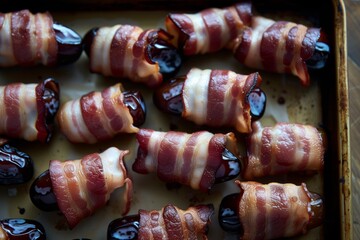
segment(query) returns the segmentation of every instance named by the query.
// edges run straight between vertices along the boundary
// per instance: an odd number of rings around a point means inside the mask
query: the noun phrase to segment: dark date
[[[139,91],[125,91],[124,93],[123,91],[124,97],[124,104],[127,106],[134,121],[134,126],[138,127],[142,125],[145,121],[146,117],[146,106],[143,97]]]
[[[138,239],[138,234],[140,222],[140,216],[138,215],[130,215],[122,218],[116,219],[111,222],[108,226],[107,233],[107,239],[110,240],[134,240]]]
[[[0,221],[0,225],[1,227],[0,232],[0,236],[2,236],[1,231],[5,237],[5,239],[14,240],[45,240],[46,238],[46,233],[44,228],[41,223],[38,222],[34,220],[15,218],[11,219],[4,219]]]
[[[80,35],[73,30],[69,28],[58,23],[53,23],[53,30],[55,31],[55,35],[58,46],[57,60],[57,64],[59,65],[63,65],[72,63],[78,60],[81,55],[83,50],[82,39]]]
[[[46,171],[42,173],[35,179],[30,188],[30,193],[29,191],[30,198],[33,204],[38,208],[43,211],[54,211],[59,209],[55,195],[53,191],[50,175],[48,170],[46,170]]]
[[[330,48],[328,42],[327,36],[324,32],[320,31],[320,37],[316,43],[315,47],[314,52],[311,58],[306,60],[306,65],[311,69],[320,69],[324,67],[325,67],[328,58],[330,54]]]
[[[34,170],[33,166],[33,162],[30,156],[27,154],[8,144],[9,143],[5,143],[0,146],[0,184],[3,185],[16,184],[20,184],[24,183],[28,181],[32,178]]]
[[[60,104],[60,91],[58,82],[56,81],[52,78],[49,78],[44,81],[44,88],[43,95],[41,96],[44,103],[45,109],[44,114],[48,137],[47,135],[47,143],[50,139],[52,135],[54,125],[54,121],[56,114],[58,111]]]
[[[231,152],[227,149],[225,149],[222,154],[222,162],[219,168],[216,173],[215,179],[215,183],[220,183],[228,181],[235,178],[240,174],[241,170],[241,161]]]

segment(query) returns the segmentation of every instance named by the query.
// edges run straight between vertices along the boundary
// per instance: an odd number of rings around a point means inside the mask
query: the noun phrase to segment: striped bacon
[[[52,120],[57,112],[59,105],[59,84],[53,79],[49,78],[38,84],[32,84],[14,83],[3,86],[0,86],[0,111],[1,115],[0,120],[0,135],[5,135],[11,138],[20,138],[29,141],[33,141],[37,140],[44,143],[50,140],[52,133]]]
[[[235,149],[236,140],[233,133],[223,134],[215,134],[205,131],[201,131],[190,134],[172,131],[166,132],[161,132],[148,129],[140,129],[136,136],[139,144],[137,156],[133,165],[133,170],[138,173],[145,174],[152,172],[156,172],[158,177],[163,181],[171,183],[177,182],[189,186],[194,189],[199,189],[204,192],[209,191],[215,182],[216,173],[220,166],[222,161],[222,154],[225,148],[231,150]]]
[[[149,29],[144,31],[144,30],[137,26],[125,25],[116,25],[111,27],[102,27],[98,29],[95,37],[91,46],[90,54],[89,58],[90,62],[90,71],[97,73],[100,73],[106,76],[111,76],[124,78],[128,78],[136,82],[142,82],[150,86],[157,86],[162,82],[163,78],[160,72],[159,63],[151,61],[148,55],[147,48],[149,43],[158,37],[158,30]]]
[[[211,205],[199,205],[191,207],[185,210],[180,209],[170,204],[158,211],[154,210],[153,211],[139,210],[140,220],[138,238],[140,240],[157,240],[161,239],[164,240],[173,239],[171,240],[180,239],[178,240],[187,239],[192,240],[201,239],[206,240],[207,236],[206,235],[209,222],[210,224],[210,219],[214,211],[214,207]]]
[[[246,98],[254,87],[258,87],[263,81],[258,73],[253,73],[249,75],[243,75],[227,70],[201,70],[193,67],[186,76],[186,80],[183,89],[183,97],[184,109],[182,116],[187,119],[194,122],[199,125],[206,125],[215,127],[230,126],[235,127],[239,132],[246,133],[251,132],[251,122],[250,105]]]
[[[75,227],[82,219],[91,215],[98,209],[106,204],[109,199],[112,192],[116,189],[125,185],[125,190],[124,197],[126,206],[122,214],[126,214],[129,210],[132,197],[132,181],[127,175],[127,171],[123,162],[123,157],[130,152],[126,150],[124,151],[111,147],[103,152],[90,154],[78,160],[72,160],[62,162],[57,160],[51,160],[49,169],[53,190],[56,197],[59,208],[66,218],[70,228]]]
[[[5,67],[17,65],[26,66],[38,64],[40,63],[46,66],[52,66],[56,64],[58,46],[56,41],[55,34],[52,26],[53,22],[52,16],[48,12],[33,14],[27,10],[23,10],[18,12],[6,13],[0,13],[0,66]]]
[[[278,123],[272,127],[262,127],[260,122],[253,122],[253,132],[248,136],[247,143],[247,162],[243,174],[244,179],[251,180],[255,178],[271,175],[282,174],[295,171],[318,171],[322,169],[324,164],[324,159],[325,145],[323,135],[314,127],[309,125],[286,123]]]
[[[87,94],[78,99],[66,102],[60,109],[57,117],[60,128],[63,134],[72,142],[91,143],[95,143],[99,141],[108,140],[120,133],[133,133],[138,132],[138,128],[132,125],[133,123],[133,119],[128,108],[123,102],[124,96],[122,92],[122,85],[118,83],[99,92],[94,91]]]
[[[167,16],[165,23],[167,31],[174,36],[173,44],[179,48],[182,48],[185,55],[203,54],[205,53],[218,51],[223,48],[238,36],[238,35],[246,24],[248,27],[251,23],[252,12],[250,3],[239,3],[223,9],[215,8],[209,8],[194,14],[186,14],[172,13]]]
[[[293,236],[306,233],[308,224],[310,219],[314,213],[310,209],[311,197],[309,192],[304,183],[298,186],[290,183],[285,184],[275,183],[263,184],[255,182],[242,182],[235,180],[242,192],[239,203],[239,216],[244,232],[241,240],[257,240],[274,239]]]
[[[307,66],[305,61],[311,58],[314,52],[316,43],[320,37],[320,29],[316,28],[309,28],[303,25],[285,21],[275,21],[262,17],[252,17],[252,24],[251,28],[247,28],[241,33],[233,47],[235,58],[245,65],[255,69],[262,69],[273,72],[282,73],[291,73],[299,78],[302,84],[307,87],[310,83],[310,79]]]

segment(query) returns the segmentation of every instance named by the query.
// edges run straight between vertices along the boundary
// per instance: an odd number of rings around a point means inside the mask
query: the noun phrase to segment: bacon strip
[[[236,38],[244,27],[251,25],[252,12],[250,3],[239,3],[223,9],[215,8],[209,8],[194,14],[186,14],[172,13],[167,16],[165,23],[167,31],[174,36],[172,41],[175,46],[183,49],[184,55],[192,55],[218,51],[223,48]]]
[[[57,118],[61,131],[71,142],[90,143],[95,143],[99,141],[108,140],[120,133],[133,133],[138,132],[138,128],[132,125],[133,123],[133,119],[128,108],[123,102],[124,98],[122,91],[122,85],[118,83],[99,92],[91,92],[81,97],[81,98],[66,102],[60,109]]]
[[[125,206],[123,214],[127,214],[130,208],[130,204],[132,197],[132,181],[127,175],[127,171],[123,161],[124,156],[128,154],[128,150],[123,151],[112,147],[101,153],[95,153],[85,156],[81,159],[61,162],[57,160],[51,160],[49,169],[52,185],[57,201],[59,207],[61,211],[65,216],[68,222],[70,228],[74,228],[82,219],[91,215],[99,208],[104,206],[109,199],[112,192],[116,189],[125,185],[125,191],[124,196]]]
[[[188,240],[202,239],[206,240],[208,236],[206,236],[208,224],[210,223],[210,219],[214,211],[213,205],[199,205],[192,207],[190,207],[186,210],[182,210],[170,204],[158,211],[154,210],[153,211],[139,210],[140,220],[138,236],[138,240],[156,240],[160,239],[165,240],[177,240],[190,239]]]
[[[198,189],[204,192],[208,192],[214,184],[216,173],[220,166],[222,159],[222,154],[225,148],[233,150],[235,145],[236,140],[233,133],[223,134],[214,134],[205,131],[201,131],[190,134],[172,131],[166,132],[161,132],[148,129],[140,129],[136,136],[137,140],[139,144],[137,156],[132,167],[134,171],[142,174],[146,174],[152,172],[156,172],[158,177],[163,181],[171,183],[177,182],[189,186],[194,189]]]
[[[26,66],[35,65],[40,63],[46,66],[53,66],[56,64],[58,47],[55,36],[55,33],[52,26],[53,22],[52,16],[48,12],[33,14],[27,10],[22,10],[22,11],[7,13],[0,13],[0,66],[3,67],[16,66],[14,65]]]
[[[323,136],[315,127],[308,125],[285,123],[278,123],[272,127],[262,127],[260,122],[253,122],[253,132],[247,138],[247,160],[243,174],[243,178],[250,180],[260,177],[272,175],[283,174],[295,171],[318,171],[322,169],[324,164],[324,158],[325,146]]]
[[[274,239],[299,235],[307,233],[307,226],[311,217],[314,213],[310,209],[311,196],[304,183],[299,186],[289,183],[285,184],[275,183],[263,184],[255,182],[241,182],[237,180],[235,181],[241,190],[242,194],[239,203],[239,216],[244,232],[241,239],[245,240],[256,239],[260,240],[265,239]]]
[[[37,140],[44,143],[49,141],[52,135],[53,119],[59,107],[59,84],[53,79],[49,78],[38,84],[32,84],[14,83],[3,86],[0,86],[0,111],[2,115],[0,119],[0,134],[5,135],[11,138],[20,138],[29,141],[33,141]]]
[[[158,37],[157,30],[151,29],[145,31],[139,27],[128,25],[117,25],[110,27],[102,27],[98,29],[91,46],[90,54],[89,58],[90,62],[90,72],[99,73],[108,76],[128,78],[135,82],[142,82],[152,87],[159,85],[163,79],[160,69],[159,64],[151,61],[147,51],[148,44]]]
[[[316,28],[309,28],[303,25],[285,21],[280,21],[276,22],[270,19],[258,16],[252,18],[251,28],[246,29],[240,34],[233,47],[234,55],[236,59],[246,66],[256,69],[262,69],[273,72],[282,73],[291,73],[299,78],[302,84],[307,87],[310,83],[310,79],[306,63],[305,61],[311,58],[314,52],[316,43],[320,37],[320,29]]]
[[[244,133],[251,132],[251,122],[250,105],[247,99],[247,95],[256,87],[260,86],[262,81],[261,76],[257,73],[253,73],[249,75],[243,75],[227,70],[201,70],[193,67],[187,74],[182,93],[184,108],[182,115],[185,119],[192,121],[199,125],[206,125],[214,127],[219,127],[228,126],[235,127],[239,132]]]

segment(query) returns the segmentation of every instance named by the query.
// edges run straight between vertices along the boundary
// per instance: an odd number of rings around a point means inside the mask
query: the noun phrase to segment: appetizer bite
[[[208,226],[210,222],[214,209],[213,204],[192,206],[185,210],[180,209],[173,205],[170,204],[158,211],[156,210],[149,211],[140,209],[138,215],[132,215],[113,220],[108,226],[107,237],[108,240],[120,240],[124,239],[139,240],[147,240],[160,239],[165,240],[182,239],[207,239]]]
[[[47,66],[51,66],[74,63],[80,56],[83,49],[81,36],[71,29],[53,21],[51,14],[47,12],[33,14],[28,10],[22,10],[20,11],[5,13],[0,13],[0,67],[21,66],[31,66],[39,64]]]
[[[37,221],[29,219],[15,218],[10,218],[8,219],[4,219],[0,220],[0,239],[7,240],[18,240],[22,239],[37,240],[46,240],[46,233],[44,228],[41,223]]]
[[[69,101],[62,105],[57,116],[57,121],[60,127],[61,132],[72,142],[77,143],[95,143],[99,141],[109,140],[119,133],[135,133],[139,131],[137,127],[144,123],[146,114],[145,104],[141,93],[137,91],[123,91],[122,84],[118,83],[99,92],[94,91],[84,95],[79,99]]]
[[[177,49],[169,42],[170,35],[164,30],[151,29],[145,30],[137,26],[127,25],[116,25],[111,27],[102,27],[94,28],[87,32],[83,40],[85,52],[89,58],[90,71],[94,73],[99,73],[103,75],[124,78],[128,78],[135,82],[141,82],[151,87],[157,87],[164,79],[174,75],[180,67],[182,62],[181,56]]]
[[[171,131],[167,132],[160,132],[149,129],[140,129],[136,136],[139,145],[136,159],[132,167],[135,172],[145,174],[152,172],[156,172],[159,179],[168,183],[179,183],[204,192],[208,192],[212,187],[214,183],[220,183],[235,178],[240,172],[240,163],[237,157],[237,149],[235,137],[233,133],[223,134],[215,134],[205,131],[196,132],[191,134],[180,132]]]
[[[52,134],[54,122],[54,119],[59,107],[59,85],[54,79],[49,78],[37,84],[12,83],[4,86],[0,86],[0,112],[3,114],[0,119],[0,134],[12,138],[18,138],[30,141],[39,141],[43,143],[50,141]]]
[[[285,21],[276,21],[259,16],[252,18],[251,26],[244,29],[232,46],[235,58],[244,65],[256,69],[261,69],[273,72],[282,73],[291,73],[300,79],[302,85],[307,86],[310,84],[310,78],[308,68],[312,68],[319,69],[325,66],[326,61],[330,51],[327,42],[325,34],[318,28],[314,28],[291,22]]]
[[[221,9],[217,8],[213,8],[205,9],[197,13],[190,14],[182,13],[171,13],[166,17],[165,24],[167,31],[174,37],[170,40],[175,46],[182,50],[183,54],[187,56],[192,55],[218,51],[225,47],[239,35],[244,27],[245,26],[251,26],[252,10],[251,3],[245,2],[241,3],[238,3],[232,6]]]
[[[237,233],[242,240],[259,239],[274,239],[286,237],[290,237],[304,234],[309,230],[322,224],[323,216],[323,202],[321,196],[315,193],[309,192],[304,183],[298,186],[290,183],[283,184],[279,183],[275,183],[263,184],[255,182],[241,182],[236,179],[236,183],[239,187],[241,192],[228,195],[222,199],[219,209],[219,222],[224,231]]]
[[[278,123],[272,127],[262,127],[260,122],[253,122],[253,132],[247,136],[246,144],[247,154],[242,175],[243,178],[249,180],[256,178],[273,175],[285,174],[291,172],[317,172],[323,169],[326,140],[325,134],[314,127],[309,125],[289,123]]]
[[[50,160],[49,169],[41,174],[32,184],[30,190],[30,198],[34,205],[41,210],[48,211],[60,210],[65,216],[69,226],[72,229],[84,218],[92,215],[97,209],[105,206],[109,199],[112,192],[116,189],[125,186],[124,198],[125,202],[124,215],[128,213],[132,197],[132,182],[128,174],[122,158],[130,152],[127,150],[123,151],[112,147],[101,153],[95,153],[87,155],[78,160],[70,160],[62,162],[57,160]]]
[[[205,125],[213,127],[233,127],[238,131],[242,133],[247,133],[251,132],[251,122],[261,118],[265,110],[266,102],[266,98],[265,94],[259,87],[262,81],[261,76],[257,73],[253,73],[249,75],[243,75],[227,70],[216,70],[192,68],[184,77],[178,77],[161,86],[154,92],[153,99],[156,106],[161,110],[165,112],[177,115],[181,115],[182,117],[199,125]]]
[[[30,180],[33,176],[34,171],[33,162],[30,156],[27,154],[10,145],[7,139],[0,138],[0,185],[21,184],[26,182]]]

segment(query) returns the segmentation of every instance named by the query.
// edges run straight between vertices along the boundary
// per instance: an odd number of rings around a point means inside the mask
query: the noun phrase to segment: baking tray
[[[352,239],[350,176],[348,96],[346,53],[345,11],[343,2],[338,0],[304,1],[259,1],[253,0],[254,7],[260,14],[277,19],[287,19],[322,27],[328,34],[332,51],[325,69],[311,73],[311,85],[307,88],[302,87],[297,78],[289,75],[273,74],[260,71],[263,81],[262,87],[268,97],[267,109],[262,120],[264,125],[272,125],[277,121],[300,122],[323,128],[328,136],[328,143],[324,172],[311,176],[289,175],[259,180],[264,182],[271,181],[300,183],[305,182],[310,190],[323,194],[325,203],[325,216],[323,225],[295,239]],[[92,145],[69,143],[56,127],[52,140],[47,144],[19,141],[15,142],[15,146],[32,156],[35,166],[34,178],[48,168],[49,159],[78,159],[87,154],[102,151],[111,146],[130,150],[130,154],[124,158],[134,182],[134,197],[130,214],[136,214],[139,209],[161,209],[164,205],[171,203],[181,208],[200,203],[214,203],[215,209],[209,233],[209,239],[236,239],[232,235],[224,233],[217,224],[217,212],[222,196],[239,191],[232,181],[216,185],[208,195],[185,187],[170,189],[153,174],[141,175],[131,171],[136,152],[136,143],[134,135],[120,135],[113,140]],[[75,30],[82,36],[90,29],[97,26],[111,26],[115,24],[135,24],[145,29],[164,26],[164,19],[168,12],[180,11],[195,12],[208,7],[229,5],[236,1],[167,1],[163,0],[155,1],[146,0],[132,1],[113,0],[103,1],[90,0],[60,1],[37,1],[33,2],[23,1],[5,1],[0,8],[2,12],[27,8],[36,11],[49,10],[55,20]],[[117,190],[113,193],[107,206],[99,210],[92,216],[84,220],[73,230],[68,229],[63,216],[57,212],[42,212],[33,206],[28,195],[31,182],[18,186],[0,186],[0,218],[18,217],[35,219],[42,223],[49,239],[74,239],[78,238],[105,239],[107,227],[110,221],[120,217],[123,204],[121,198],[123,189]],[[61,102],[76,98],[90,91],[99,90],[114,84],[120,80],[90,73],[88,69],[88,60],[84,53],[78,61],[72,65],[50,68],[39,66],[31,68],[5,68],[0,70],[1,85],[12,82],[36,82],[48,77],[53,77],[59,81],[61,89]],[[140,90],[144,97],[148,111],[146,120],[142,127],[165,131],[169,130],[192,131],[204,129],[161,112],[152,104],[152,91],[143,85],[121,80],[126,90]],[[227,50],[216,53],[193,57],[185,62],[178,75],[186,73],[191,67],[227,69],[246,74],[254,71],[239,64]]]

